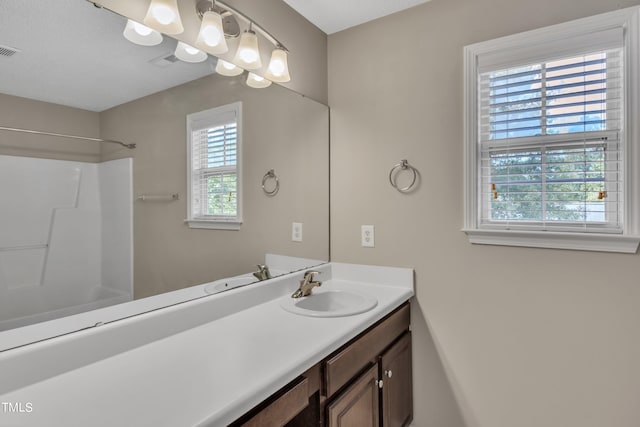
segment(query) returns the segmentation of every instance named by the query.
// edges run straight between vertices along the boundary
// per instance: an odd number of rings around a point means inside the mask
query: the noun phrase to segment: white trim
[[[563,249],[610,252],[635,253],[640,243],[640,236],[625,236],[614,234],[576,233],[570,233],[534,231],[492,230],[462,229],[467,235],[470,243],[495,245]]]
[[[548,43],[553,41],[569,39],[590,33],[605,31],[617,27],[628,29],[630,24],[634,21],[640,7],[636,6],[619,10],[537,29],[474,44],[465,47],[465,51],[471,50],[475,57],[499,51],[506,51],[517,48],[519,46],[529,47]]]
[[[548,62],[558,59],[565,59],[568,55],[572,57],[597,51],[603,51],[618,48],[623,38],[623,26],[617,26],[613,28],[601,28],[584,31],[582,27],[575,32],[573,28],[568,31],[559,31],[567,36],[562,37],[552,31],[545,31],[544,37],[536,37],[532,40],[517,42],[507,40],[499,50],[490,50],[481,54],[478,61],[478,72],[482,74],[500,69],[513,68],[539,62]],[[562,40],[560,49],[558,45],[557,40]],[[562,23],[559,27],[565,27]]]
[[[527,32],[466,46],[464,50],[464,193],[464,230],[471,243],[615,252],[636,252],[640,241],[640,164],[639,128],[636,122],[640,112],[639,79],[640,75],[640,6],[624,9]],[[481,183],[478,177],[478,110],[477,91],[478,61],[480,56],[501,51],[544,45],[550,42],[608,30],[618,27],[624,29],[624,48],[625,86],[624,99],[625,105],[624,130],[624,195],[625,205],[623,235],[587,233],[572,233],[479,229],[479,207],[478,198]]]
[[[629,9],[625,35],[625,55],[624,59],[625,73],[624,85],[625,89],[624,98],[624,119],[626,142],[624,146],[625,156],[625,190],[624,194],[625,200],[624,222],[625,226],[624,234],[633,235],[640,235],[640,136],[638,122],[638,118],[640,114],[640,87],[638,81],[640,77],[640,6]]]
[[[190,228],[205,229],[230,230],[239,230],[243,222],[229,221],[212,220],[194,219],[186,219],[184,223],[187,223]]]

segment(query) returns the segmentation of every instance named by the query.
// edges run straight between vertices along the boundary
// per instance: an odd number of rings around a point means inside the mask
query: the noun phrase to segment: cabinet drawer
[[[372,361],[399,336],[410,327],[410,315],[409,304],[407,303],[378,324],[351,343],[346,346],[325,362],[324,373],[325,394],[328,398],[346,384]]]
[[[246,427],[283,426],[309,405],[309,393],[308,389],[309,383],[309,378],[302,377],[292,385],[282,394],[262,409],[254,417],[239,425]]]

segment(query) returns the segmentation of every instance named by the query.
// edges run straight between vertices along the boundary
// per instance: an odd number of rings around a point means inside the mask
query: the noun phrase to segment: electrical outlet
[[[374,225],[361,225],[361,243],[362,247],[375,247],[375,242]]]
[[[302,242],[302,238],[303,224],[294,222],[293,224],[292,222],[292,235],[291,240],[295,242]]]

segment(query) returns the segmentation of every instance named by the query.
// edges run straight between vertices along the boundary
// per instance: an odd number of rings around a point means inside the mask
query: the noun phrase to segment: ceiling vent
[[[173,54],[165,54],[157,58],[150,60],[149,63],[150,63],[161,68],[165,68],[179,61],[179,59]]]
[[[20,52],[18,49],[7,46],[0,45],[0,56],[3,56],[10,57],[19,52]]]

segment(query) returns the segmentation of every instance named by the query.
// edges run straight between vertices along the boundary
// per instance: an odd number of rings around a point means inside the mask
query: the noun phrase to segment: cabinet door
[[[398,427],[407,426],[412,419],[412,373],[411,342],[411,333],[407,332],[404,336],[385,353],[381,356],[381,376],[383,380],[382,395],[382,418],[384,427]]]
[[[376,364],[359,377],[358,379],[327,406],[327,422],[329,427],[379,427],[379,390],[377,382],[378,372],[378,365]]]

